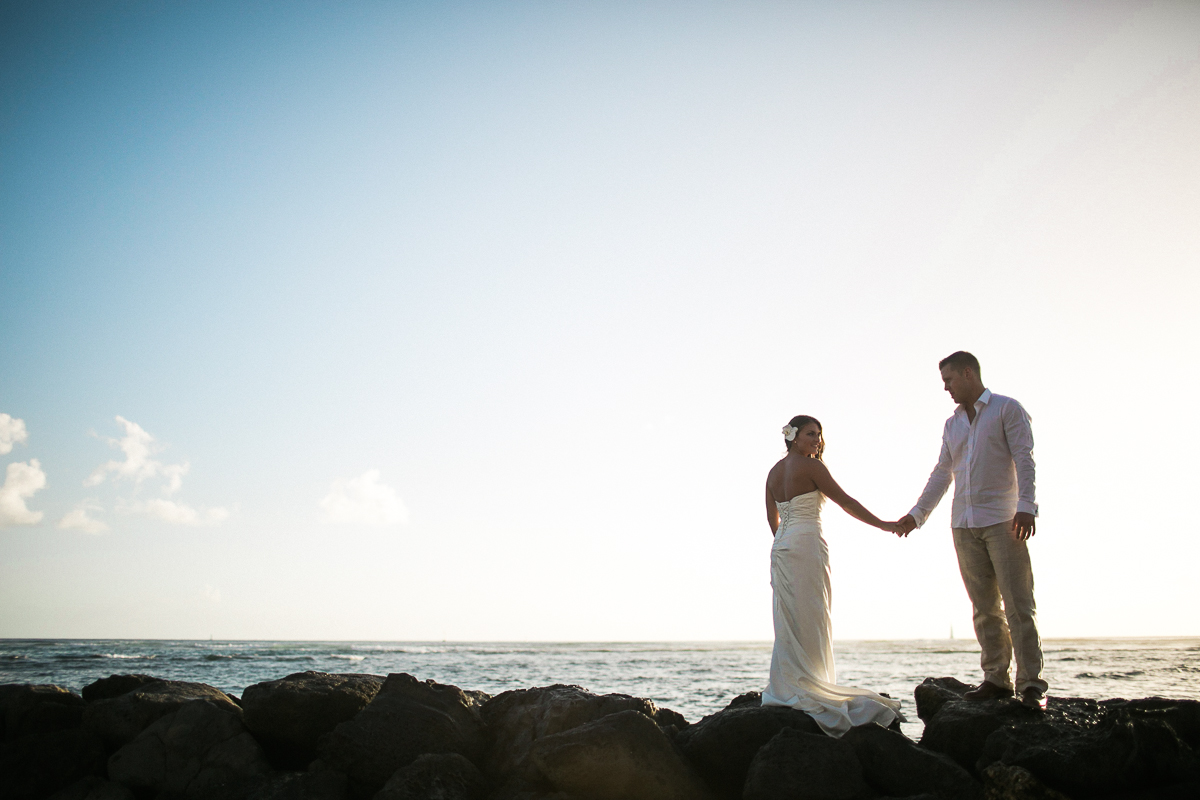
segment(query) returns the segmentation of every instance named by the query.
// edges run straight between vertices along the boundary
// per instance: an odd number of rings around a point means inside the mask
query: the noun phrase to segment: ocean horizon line
[[[772,646],[773,641],[769,639],[398,639],[376,638],[308,638],[136,637],[10,636],[0,638],[0,642],[186,642],[207,643],[212,642],[235,643],[316,643],[327,644],[352,643],[470,645],[476,644],[535,645],[732,645]],[[1117,635],[1084,635],[1043,637],[1043,642],[1125,641],[1131,642],[1144,641],[1156,642],[1200,640],[1200,633],[1194,634]],[[894,637],[834,638],[833,643],[859,644],[897,642],[958,642],[978,644],[973,637],[956,636],[952,637]]]

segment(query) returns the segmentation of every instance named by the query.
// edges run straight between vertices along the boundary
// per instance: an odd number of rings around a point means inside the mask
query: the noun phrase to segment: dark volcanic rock
[[[902,734],[873,724],[851,728],[841,740],[851,746],[862,766],[865,778],[870,785],[882,794],[897,797],[927,793],[948,800],[983,800],[983,786],[974,780],[971,774],[947,756],[918,746]]]
[[[789,707],[740,704],[731,706],[707,717],[689,727],[676,738],[676,743],[700,775],[721,793],[730,797],[740,797],[747,772],[758,750],[782,730],[791,729],[818,735],[824,735],[815,721],[805,713]]]
[[[282,679],[260,683],[247,687],[242,697],[245,725],[263,746],[272,762],[281,768],[302,768],[315,758],[319,737],[333,730],[338,724],[350,720],[374,698],[385,681],[383,677],[371,675],[304,672],[290,675]]]
[[[347,800],[348,779],[341,773],[326,770],[313,772],[287,772],[274,775],[254,791],[246,800]]]
[[[752,691],[739,695],[730,701],[726,708],[729,709],[741,707],[754,707],[761,706],[761,691]]]
[[[104,765],[104,745],[98,736],[82,729],[77,728],[23,736],[0,746],[0,798],[7,800],[22,800],[45,797],[70,785],[84,777],[102,772]]]
[[[1036,719],[1038,712],[1030,710],[1011,700],[998,700],[975,702],[961,701],[946,702],[931,719],[926,720],[926,726],[920,743],[923,747],[946,754],[967,770],[974,770],[989,736],[1002,727]]]
[[[457,753],[424,754],[405,767],[397,771],[373,800],[482,800],[488,793],[488,783],[480,771],[469,761]]]
[[[152,683],[163,683],[164,679],[142,674],[129,674],[125,675],[115,675],[97,680],[82,689],[82,698],[89,703],[100,700],[113,698]]]
[[[1159,720],[1169,725],[1179,738],[1195,750],[1200,750],[1200,701],[1153,697],[1134,700],[1115,699],[1104,701],[1098,704],[1101,712],[1107,716],[1122,714],[1133,720]]]
[[[1072,728],[1062,724],[1030,724],[1001,728],[990,736],[978,763],[981,771],[996,763],[1021,767],[1028,770],[1049,787],[1071,795],[1090,796],[1140,788],[1157,787],[1188,780],[1197,776],[1195,754],[1163,721],[1154,719],[1133,720],[1115,716],[1090,729]]]
[[[621,694],[595,695],[577,686],[553,685],[553,686],[504,692],[486,702],[482,709],[483,718],[488,727],[490,739],[485,772],[497,783],[510,783],[517,787],[535,788],[538,778],[537,772],[530,762],[530,753],[534,743],[543,737],[560,733],[615,713],[631,710],[636,711],[667,727],[675,727],[682,718],[674,712],[658,708],[652,701]]]
[[[962,700],[962,694],[974,688],[952,677],[935,678],[929,677],[914,689],[914,697],[916,702],[918,717],[924,721],[928,721],[948,702],[954,702]]]
[[[82,698],[66,689],[55,685],[7,684],[0,686],[0,741],[9,741],[26,735],[47,733],[80,727],[85,704]]]
[[[395,772],[425,753],[457,753],[473,761],[480,759],[484,746],[484,733],[477,702],[457,687],[428,681],[422,682],[407,674],[391,674],[371,702],[351,720],[342,723],[319,740],[318,751],[321,760],[330,767],[348,775],[351,781],[351,793],[356,796],[375,794]]]
[[[95,776],[89,776],[78,781],[51,796],[48,800],[135,800],[133,793],[126,786]]]
[[[233,711],[240,717],[241,709],[223,692],[206,684],[177,681],[154,681],[145,683],[119,695],[90,702],[83,711],[83,726],[101,736],[110,748],[116,749],[130,742],[155,721],[194,700],[206,700],[218,707]]]
[[[154,722],[133,740],[115,753],[108,761],[109,777],[137,791],[200,800],[234,800],[245,797],[261,785],[270,774],[270,768],[260,747],[242,724],[240,711],[227,700],[222,705],[206,699],[188,702]]]
[[[1014,700],[975,702],[947,699],[927,721],[921,745],[950,756],[960,765],[979,775],[994,764],[1024,768],[1048,788],[1072,796],[1089,797],[1183,785],[1200,778],[1200,760],[1188,740],[1200,735],[1200,702],[1157,698],[1136,701],[1114,700],[1101,703],[1089,699],[1051,697],[1046,711],[1041,713],[1023,708]],[[926,680],[926,710],[931,690],[941,691]]]
[[[983,775],[986,788],[986,800],[1070,800],[1066,796],[1045,786],[1026,769],[1000,764],[994,764],[985,769]]]
[[[863,800],[875,796],[863,775],[862,767],[851,746],[844,741],[785,728],[760,749],[750,766],[743,794],[744,800]]]
[[[555,789],[595,800],[702,800],[711,795],[701,780],[681,758],[661,728],[649,717],[635,710],[627,710],[554,734],[541,737],[532,746],[531,760],[548,784]]]

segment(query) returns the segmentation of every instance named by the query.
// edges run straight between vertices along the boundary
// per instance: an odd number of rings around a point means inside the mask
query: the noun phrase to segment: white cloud
[[[15,443],[22,443],[27,440],[28,434],[23,420],[14,418],[6,413],[0,413],[0,455],[10,453]]]
[[[170,465],[163,467],[162,472],[168,479],[168,485],[163,490],[165,494],[169,495],[173,494],[181,488],[183,475],[187,474],[190,468],[189,464],[185,462],[184,464]]]
[[[396,525],[406,523],[409,517],[407,508],[391,487],[381,483],[379,470],[368,470],[358,477],[347,479],[338,479],[333,482],[329,492],[319,503],[327,521],[336,524]]]
[[[162,491],[169,496],[181,487],[182,477],[190,470],[187,463],[167,465],[151,457],[160,447],[151,435],[139,425],[118,415],[114,418],[125,429],[126,435],[120,439],[108,439],[110,444],[121,449],[125,456],[123,461],[111,460],[97,467],[84,482],[84,486],[94,486],[103,482],[110,472],[116,475],[116,479],[128,479],[139,485],[147,479],[162,475],[169,481]]]
[[[76,529],[91,534],[99,534],[108,530],[109,526],[102,521],[93,518],[88,515],[88,511],[101,511],[102,507],[95,504],[85,503],[65,515],[60,521],[58,527],[62,529]]]
[[[197,509],[187,505],[169,500],[156,498],[150,500],[119,504],[118,510],[151,517],[168,523],[192,526],[219,524],[229,517],[229,511],[222,507],[216,507],[205,509]]]
[[[200,596],[203,601],[210,604],[218,604],[221,600],[221,592],[219,588],[208,584],[201,586]]]
[[[187,462],[176,464],[166,464],[153,457],[161,448],[152,435],[134,422],[117,415],[116,420],[125,430],[125,436],[119,439],[107,439],[111,445],[119,448],[124,454],[124,460],[111,460],[97,467],[84,482],[84,486],[94,486],[103,482],[112,474],[114,482],[127,479],[135,484],[134,496],[146,480],[160,478],[162,494],[169,498],[181,489],[183,477],[189,472],[190,466]],[[218,524],[229,518],[229,511],[222,507],[198,508],[179,502],[163,498],[145,500],[121,498],[117,502],[117,511],[146,516],[171,524],[193,526]],[[90,532],[98,532],[94,526],[104,524],[87,517],[85,508],[65,516],[60,527],[79,527]]]
[[[46,477],[37,459],[33,459],[29,462],[21,462],[11,463],[7,466],[5,483],[0,489],[0,526],[36,524],[42,520],[43,511],[30,511],[25,504],[25,500],[46,486]]]

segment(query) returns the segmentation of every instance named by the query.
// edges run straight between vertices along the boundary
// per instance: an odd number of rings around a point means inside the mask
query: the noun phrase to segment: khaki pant
[[[1013,536],[1010,521],[982,528],[953,528],[953,535],[962,578],[973,607],[974,628],[981,647],[981,665],[986,680],[1001,687],[1014,688],[1008,669],[1015,653],[1016,664],[1016,689],[1018,693],[1033,685],[1045,692],[1048,686],[1041,676],[1043,665],[1041,642],[1036,623],[1036,608],[1033,592],[1034,584],[1027,544]]]

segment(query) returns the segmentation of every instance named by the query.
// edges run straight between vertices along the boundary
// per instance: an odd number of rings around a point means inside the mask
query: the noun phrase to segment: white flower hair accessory
[[[786,441],[790,442],[793,441],[799,429],[791,425],[787,425],[782,428],[782,433]]]

